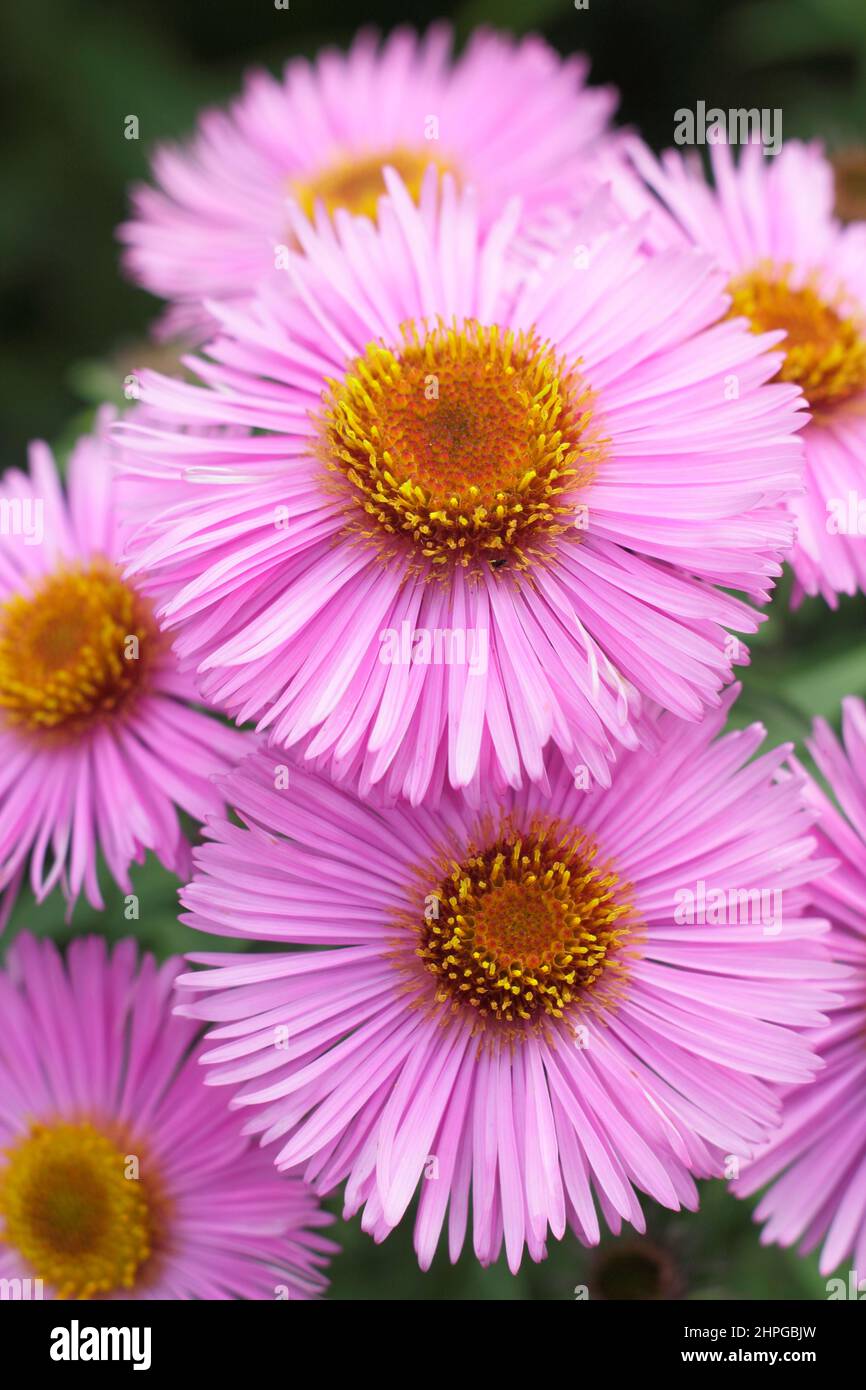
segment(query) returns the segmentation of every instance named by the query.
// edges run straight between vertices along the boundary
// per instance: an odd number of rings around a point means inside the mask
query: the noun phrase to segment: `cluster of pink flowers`
[[[130,867],[151,851],[182,881],[183,924],[281,951],[189,955],[189,969],[87,938],[66,951],[20,936],[0,977],[0,1277],[40,1278],[54,1297],[315,1297],[332,1251],[319,1199],[337,1190],[377,1243],[414,1211],[415,1250],[425,1270],[443,1239],[454,1261],[469,1240],[480,1263],[544,1258],[548,1238],[645,1228],[641,1194],[671,1209],[698,1207],[697,1179],[730,1177],[744,1196],[774,1181],[757,1208],[766,1239],[823,1246],[822,1269],[865,1258],[866,707],[845,703],[842,744],[819,722],[811,750],[824,790],[788,746],[762,751],[763,729],[725,730],[736,681],[786,562],[794,568],[796,602],[866,591],[866,320],[866,227],[835,220],[831,169],[820,149],[790,141],[779,155],[715,144],[710,182],[695,159],[652,153],[611,126],[615,98],[538,40],[479,33],[457,59],[442,25],[288,63],[281,79],[257,73],[228,110],[205,113],[190,145],[161,149],[120,233],[128,273],[169,304],[157,331],[184,335],[186,378],[141,372],[137,403],[118,418],[106,407],[60,477],[46,445],[0,480],[0,886],[4,923],[26,877],[38,902],[53,892],[103,908],[99,863],[130,902]]]

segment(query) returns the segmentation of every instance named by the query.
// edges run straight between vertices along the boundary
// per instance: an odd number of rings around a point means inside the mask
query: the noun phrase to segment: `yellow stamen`
[[[127,1155],[108,1137],[89,1123],[59,1123],[50,1125],[34,1124],[27,1135],[5,1151],[6,1163],[0,1166],[0,1214],[4,1219],[1,1240],[16,1249],[37,1275],[62,1298],[84,1299],[133,1287],[153,1248],[155,1231],[154,1208],[147,1188],[141,1179],[130,1175],[134,1170]]]
[[[148,603],[123,581],[116,566],[105,560],[96,560],[87,567],[60,569],[41,581],[31,592],[16,594],[0,607],[0,717],[4,722],[41,735],[74,736],[91,723],[124,711],[140,688],[161,638]]]
[[[321,201],[330,215],[339,208],[376,219],[378,199],[387,193],[381,171],[388,165],[399,174],[412,200],[417,204],[420,200],[423,177],[429,165],[434,164],[441,173],[451,167],[430,148],[415,149],[398,147],[361,156],[348,155],[338,159],[307,179],[293,182],[289,189],[308,217],[312,217],[317,202]]]
[[[343,380],[329,382],[323,422],[323,455],[328,468],[342,475],[350,528],[379,546],[387,556],[393,553],[393,537],[411,541],[419,566],[508,561],[512,568],[524,570],[549,537],[575,526],[575,493],[595,475],[602,447],[592,423],[592,399],[575,366],[568,366],[533,333],[515,333],[469,320],[459,325],[405,323],[399,348],[374,342],[350,366]]]
[[[786,355],[777,379],[798,384],[811,407],[821,410],[843,403],[866,389],[866,340],[859,319],[847,311],[841,299],[831,304],[810,282],[795,288],[790,283],[790,268],[765,265],[732,281],[728,287],[733,299],[730,315],[748,317],[754,333],[783,329],[788,337],[779,345]]]
[[[579,829],[564,827],[555,820],[537,818],[524,830],[508,818],[496,829],[484,827],[482,847],[470,845],[461,860],[451,859],[433,893],[427,889],[423,922],[410,923],[420,940],[416,953],[437,980],[436,1002],[473,1010],[479,1019],[519,1027],[565,1017],[572,1008],[588,1002],[602,976],[623,970],[622,943],[636,925],[628,891],[609,866],[598,866],[596,844]]]

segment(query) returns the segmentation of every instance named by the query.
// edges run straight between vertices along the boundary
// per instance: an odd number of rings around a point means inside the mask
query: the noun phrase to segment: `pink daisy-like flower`
[[[189,846],[178,819],[177,807],[200,820],[224,806],[211,778],[227,769],[248,749],[246,738],[186,704],[196,693],[190,678],[180,674],[167,637],[160,633],[149,599],[119,572],[121,538],[112,455],[106,437],[109,411],[96,435],[82,439],[71,453],[65,493],[48,448],[40,443],[32,445],[30,474],[11,470],[0,481],[0,883],[8,912],[29,860],[32,891],[41,901],[59,882],[71,906],[82,890],[92,906],[103,907],[96,866],[99,851],[120,888],[132,891],[127,868],[151,849],[166,867],[180,875],[189,869]]]
[[[379,1241],[398,1224],[420,1190],[414,1239],[421,1266],[430,1265],[447,1212],[451,1259],[462,1250],[471,1202],[475,1254],[483,1264],[496,1260],[504,1240],[510,1267],[544,1256],[548,1229],[559,1239],[568,1226],[588,1245],[599,1239],[599,1212],[616,1233],[624,1220],[644,1230],[638,1191],[673,1209],[698,1205],[693,1175],[723,1175],[724,1155],[752,1150],[779,1121],[774,1085],[808,1081],[818,1064],[798,1029],[823,1022],[834,971],[821,939],[826,923],[801,915],[802,885],[815,873],[807,810],[796,778],[775,779],[785,748],[749,761],[764,736],[759,726],[713,740],[725,719],[721,710],[692,727],[664,716],[659,754],[627,753],[612,790],[579,791],[561,762],[549,769],[549,785],[487,799],[476,812],[453,793],[435,810],[376,809],[302,769],[286,780],[267,748],[256,751],[230,776],[227,796],[244,824],[211,823],[211,842],[196,850],[197,875],[181,895],[189,925],[210,932],[304,946],[305,950],[243,959],[210,954],[190,958],[213,968],[180,977],[191,1001],[180,1012],[215,1023],[204,1057],[210,1081],[235,1087],[231,1105],[249,1109],[248,1132],[279,1143],[277,1167],[299,1166],[320,1193],[346,1180],[346,1214],[364,1207],[363,1226]]]
[[[808,784],[808,798],[821,816],[816,829],[821,849],[838,865],[830,874],[816,880],[810,894],[814,908],[833,923],[827,946],[849,975],[837,988],[842,998],[826,1025],[808,1035],[825,1066],[813,1085],[784,1094],[783,1125],[762,1157],[746,1165],[734,1189],[740,1195],[750,1195],[775,1178],[756,1209],[756,1219],[765,1222],[761,1241],[789,1246],[799,1241],[802,1254],[823,1243],[819,1269],[827,1275],[849,1256],[862,1277],[866,1272],[866,1118],[863,1101],[866,1078],[866,868],[866,707],[860,699],[848,698],[843,703],[843,748],[825,721],[817,720],[809,749],[838,801],[838,809],[813,780]]]
[[[630,145],[634,165],[664,204],[650,215],[655,245],[671,246],[685,241],[711,253],[727,275],[732,301],[730,313],[745,316],[756,332],[781,331],[785,358],[778,377],[801,386],[812,415],[803,435],[806,461],[806,487],[791,503],[798,523],[798,541],[792,556],[798,594],[821,595],[835,608],[838,594],[866,590],[866,223],[843,226],[834,216],[833,172],[818,146],[790,141],[776,157],[765,157],[757,145],[745,146],[737,166],[727,143],[710,145],[715,187],[707,184],[699,159],[668,151],[659,162],[636,140]],[[623,191],[629,186],[620,174],[613,181]],[[632,195],[626,203],[633,210],[637,205]]]
[[[143,396],[172,428],[126,427],[129,467],[143,477],[130,573],[147,569],[158,612],[208,700],[261,727],[339,782],[419,803],[449,783],[478,801],[482,782],[495,790],[543,778],[546,745],[605,785],[616,746],[643,738],[642,695],[693,721],[712,705],[744,651],[726,629],[754,631],[760,617],[725,585],[765,601],[792,531],[784,501],[801,484],[800,393],[792,384],[766,384],[780,362],[743,324],[720,322],[728,302],[708,258],[687,250],[646,259],[639,225],[600,231],[591,206],[594,243],[551,256],[545,270],[514,283],[514,209],[481,236],[473,198],[430,170],[419,210],[393,170],[377,226],[343,213],[317,231],[297,211],[294,226],[303,254],[291,254],[285,286],[270,284],[252,308],[223,314],[225,332],[195,365],[205,388],[145,373]],[[187,423],[253,430],[245,439],[184,434]]]
[[[275,250],[292,237],[286,206],[294,199],[312,216],[316,206],[374,215],[383,184],[383,165],[396,168],[417,200],[427,165],[450,170],[460,185],[476,188],[482,217],[489,223],[510,195],[521,195],[528,219],[550,203],[571,204],[592,186],[591,169],[607,148],[606,128],[617,99],[610,88],[586,88],[587,60],[577,56],[564,60],[536,36],[521,38],[477,30],[462,57],[452,60],[450,27],[436,23],[422,38],[402,27],[381,44],[374,32],[361,32],[347,54],[326,49],[312,65],[300,58],[287,63],[281,82],[263,71],[249,76],[244,93],[226,111],[212,110],[202,117],[196,137],[187,148],[163,147],[153,159],[158,188],[138,187],[133,194],[134,219],[120,228],[129,272],[148,289],[177,303],[169,322],[182,327],[200,317],[202,300],[247,298],[259,280],[275,268]]]
[[[335,1247],[317,1232],[331,1221],[300,1178],[279,1176],[265,1155],[245,1139],[223,1099],[202,1086],[196,1028],[170,1012],[178,961],[158,967],[150,955],[137,962],[133,942],[122,942],[109,954],[101,938],[80,938],[69,945],[65,966],[53,944],[24,936],[14,942],[6,971],[0,973],[0,1011],[5,1022],[0,1037],[0,1279],[22,1281],[32,1297],[136,1299],[311,1298],[326,1286],[321,1268]]]

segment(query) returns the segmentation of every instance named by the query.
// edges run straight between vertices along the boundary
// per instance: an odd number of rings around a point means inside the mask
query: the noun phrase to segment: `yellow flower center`
[[[129,1175],[132,1160],[90,1123],[60,1123],[50,1125],[34,1124],[27,1135],[5,1151],[6,1163],[0,1167],[0,1215],[4,1220],[1,1241],[15,1248],[44,1282],[56,1290],[60,1298],[84,1299],[134,1287],[139,1270],[152,1252],[155,1226],[152,1205],[142,1181]]]
[[[810,283],[796,289],[789,283],[790,271],[785,267],[764,266],[732,281],[728,288],[733,298],[730,315],[748,317],[754,333],[783,329],[787,336],[781,345],[785,358],[777,379],[798,384],[810,406],[817,409],[835,406],[866,389],[866,342],[860,322],[845,310],[841,301],[829,303]]]
[[[592,479],[602,447],[592,426],[591,396],[576,367],[568,367],[534,332],[517,333],[467,320],[462,326],[439,324],[429,330],[411,321],[402,327],[403,343],[395,349],[374,341],[350,366],[343,380],[329,382],[323,425],[325,463],[349,482],[351,528],[387,551],[389,537],[411,539],[420,563],[469,565],[484,560],[523,569],[540,550],[540,541],[577,524],[574,492]]]
[[[551,820],[536,819],[526,831],[506,820],[492,839],[488,828],[483,849],[470,845],[464,858],[448,862],[438,887],[426,896],[423,925],[413,924],[421,939],[417,954],[437,980],[437,1002],[473,1009],[480,1018],[518,1026],[542,1022],[545,1017],[562,1018],[570,1006],[586,1002],[603,974],[622,972],[621,946],[635,924],[628,892],[610,866],[596,866],[597,847],[583,832]]]
[[[308,217],[312,217],[316,203],[321,201],[330,215],[340,207],[356,215],[363,215],[375,220],[379,198],[386,193],[382,172],[384,166],[391,166],[400,176],[414,202],[419,203],[424,174],[431,163],[444,173],[450,166],[431,149],[416,150],[404,147],[359,156],[346,156],[338,159],[307,179],[293,182],[289,190]]]
[[[73,736],[95,720],[122,711],[138,691],[160,639],[149,604],[122,580],[115,564],[98,559],[86,567],[62,569],[46,577],[29,593],[16,594],[0,606],[0,712],[5,723],[37,733]]]

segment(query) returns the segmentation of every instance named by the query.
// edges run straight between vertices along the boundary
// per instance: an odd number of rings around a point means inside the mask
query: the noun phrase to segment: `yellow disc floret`
[[[40,581],[30,592],[18,593],[0,606],[0,720],[37,734],[73,736],[98,719],[123,711],[139,689],[160,638],[148,603],[123,581],[116,566],[103,559],[85,566],[59,569]]]
[[[794,287],[789,268],[765,265],[732,281],[729,287],[733,302],[730,312],[731,316],[745,316],[756,333],[783,329],[787,336],[779,345],[786,355],[778,379],[799,385],[810,406],[820,411],[840,405],[866,389],[866,339],[859,319],[846,309],[842,300],[831,302],[810,282]]]
[[[523,570],[549,537],[575,526],[575,491],[588,483],[596,471],[601,446],[592,422],[592,398],[576,367],[569,366],[532,332],[516,332],[467,320],[459,326],[405,324],[399,348],[374,342],[351,365],[342,381],[332,381],[326,398],[323,430],[325,462],[349,484],[349,526],[387,551],[393,537],[411,541],[418,564],[477,566],[481,560]]]
[[[628,892],[611,867],[596,864],[597,847],[585,833],[551,820],[535,819],[525,830],[507,819],[495,833],[488,828],[481,846],[470,845],[462,859],[451,861],[437,887],[427,894],[417,954],[436,979],[436,1001],[473,1010],[479,1018],[517,1026],[565,1016],[571,1007],[587,1001],[603,975],[623,970],[622,943],[635,924]]]
[[[385,166],[393,168],[400,176],[410,196],[417,205],[420,199],[423,177],[429,165],[433,164],[443,173],[451,166],[428,148],[416,149],[401,147],[365,154],[346,154],[306,178],[290,183],[290,192],[308,217],[312,217],[317,202],[321,202],[330,215],[341,207],[355,215],[376,218],[378,201],[386,192],[382,171]]]
[[[139,1178],[130,1175],[132,1164],[116,1143],[89,1122],[36,1124],[4,1154],[5,1162],[0,1162],[0,1216],[3,1220],[1,1240],[14,1249],[61,1298],[83,1299],[132,1288],[154,1245],[154,1215],[147,1188]]]

